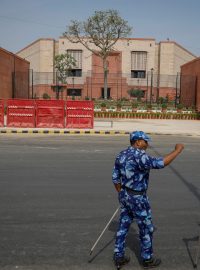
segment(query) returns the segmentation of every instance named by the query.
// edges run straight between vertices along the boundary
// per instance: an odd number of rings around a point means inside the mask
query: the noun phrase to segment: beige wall
[[[165,74],[170,75],[176,75],[180,70],[180,66],[189,61],[193,60],[195,56],[179,45],[177,43],[169,41],[156,44],[155,39],[146,39],[129,38],[125,39],[121,39],[114,45],[114,50],[118,51],[122,53],[122,72],[127,76],[125,77],[130,78],[131,68],[131,51],[147,51],[147,73],[153,68],[155,73]],[[40,39],[31,44],[16,54],[30,62],[30,68],[35,71],[42,72],[53,72],[53,65],[54,55],[64,53],[68,49],[78,50],[82,50],[83,54],[82,63],[82,70],[83,74],[85,74],[93,69],[92,66],[92,53],[88,50],[81,44],[69,42],[66,38],[60,37],[58,41],[56,41],[53,39]],[[95,46],[92,48],[95,49]]]
[[[30,69],[33,69],[34,72],[53,72],[53,66],[54,56],[56,48],[56,43],[54,39],[39,39],[17,53],[17,55],[25,59],[30,62]]]
[[[163,75],[163,74],[174,75],[174,44],[170,42],[166,43],[163,43],[161,42],[157,45],[161,48],[157,48],[160,50],[160,60],[159,73]]]
[[[178,71],[179,73],[180,71],[180,66],[196,58],[195,57],[195,56],[191,53],[176,43],[172,41],[173,42],[168,41],[164,41],[157,44],[157,50],[159,54],[160,52],[160,60],[159,73],[162,75],[166,74],[169,75],[176,75]]]
[[[34,69],[32,70],[37,71],[40,69],[40,50],[39,41],[36,41],[25,48],[16,54],[19,56],[24,59],[28,60],[30,63],[30,69]]]
[[[174,60],[175,58],[174,63],[175,61],[174,68],[174,73],[181,72],[181,71],[180,67],[184,64],[189,62],[196,58],[196,56],[190,53],[185,49],[179,45],[175,43],[174,46]]]

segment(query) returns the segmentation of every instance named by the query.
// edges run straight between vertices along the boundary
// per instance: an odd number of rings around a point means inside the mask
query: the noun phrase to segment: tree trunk
[[[106,59],[107,58],[103,59],[103,63],[104,75],[104,99],[107,100],[107,90],[108,86],[107,82],[108,72],[108,67]]]

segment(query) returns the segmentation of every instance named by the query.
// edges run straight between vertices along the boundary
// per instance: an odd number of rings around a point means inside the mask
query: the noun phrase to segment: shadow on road
[[[126,243],[126,247],[127,247],[134,253],[138,260],[139,262],[140,258],[140,249],[138,235],[135,229],[131,227],[130,227],[127,238]],[[117,230],[118,226],[118,222],[116,221],[112,221],[108,228],[109,231],[114,232],[114,235],[112,239],[106,243],[106,245],[97,252],[88,262],[90,263],[94,261],[96,257],[102,253],[108,246],[112,244],[114,249],[115,234]]]
[[[193,184],[188,182],[172,165],[167,166],[171,169],[171,170],[184,184],[189,190],[198,200],[200,203],[200,193],[198,192],[198,188],[194,185]],[[161,156],[163,156],[153,147],[150,148],[154,151],[156,155]]]
[[[178,178],[178,179],[182,181],[182,182],[188,189],[199,202],[200,202],[200,194],[197,187],[191,183],[186,180],[180,173],[180,172],[175,169],[172,165],[167,166],[171,169],[171,170]],[[197,245],[196,257],[195,261],[192,257],[192,254],[189,246],[189,242],[193,241],[197,241],[199,246],[199,243],[200,245],[198,238],[199,240],[199,236],[194,236],[196,237],[188,238],[184,238],[182,239],[186,246],[187,252],[191,261],[193,267],[195,268],[196,266],[197,261],[200,254],[199,253],[199,248]],[[162,156],[155,148],[151,147],[151,148],[155,153],[156,155],[161,156]]]
[[[192,242],[198,242],[199,245],[199,236],[196,236],[192,238],[183,238],[183,241],[185,244],[189,257],[192,264],[193,268],[195,268],[197,263],[197,256],[199,256],[198,251],[197,253],[198,250],[198,246],[196,251],[197,252],[196,255],[196,257],[194,260],[191,252],[191,251],[189,247],[189,243]]]

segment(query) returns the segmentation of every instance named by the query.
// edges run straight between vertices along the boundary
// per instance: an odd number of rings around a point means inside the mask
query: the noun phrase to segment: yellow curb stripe
[[[27,130],[22,129],[18,129],[14,130],[10,129],[6,129],[2,130],[0,128],[0,134],[40,134],[53,134],[57,135],[61,134],[70,135],[125,135],[130,133],[125,131],[105,130],[57,130],[39,129],[34,129],[36,130],[30,129],[25,129]]]
[[[0,134],[24,134],[22,135],[29,134],[46,134],[44,135],[50,134],[61,135],[59,134],[66,135],[128,135],[131,133],[128,131],[123,131],[105,130],[55,130],[41,129],[43,130],[37,129],[36,130],[30,129],[25,129],[27,130],[21,129],[15,129],[17,130],[9,129],[0,129]],[[199,137],[200,135],[184,134],[173,134],[167,133],[149,132],[146,134],[153,135],[169,135],[182,136],[180,135],[187,136],[197,136]]]

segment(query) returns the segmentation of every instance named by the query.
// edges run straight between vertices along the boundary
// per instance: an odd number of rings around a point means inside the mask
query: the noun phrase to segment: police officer
[[[170,153],[163,157],[150,157],[145,151],[148,146],[148,142],[151,140],[149,136],[142,131],[135,131],[130,134],[130,146],[126,149],[120,152],[116,158],[112,176],[112,180],[118,193],[119,203],[120,201],[121,210],[118,230],[117,230],[114,253],[114,262],[118,269],[123,265],[129,262],[130,258],[125,255],[125,241],[128,231],[133,219],[135,219],[139,228],[139,234],[141,249],[141,254],[142,264],[144,268],[150,268],[159,266],[161,262],[160,259],[153,256],[152,239],[154,229],[151,214],[151,210],[146,192],[147,192],[149,181],[149,175],[150,169],[160,169],[170,164],[182,151],[184,147],[183,144],[176,144],[174,150]]]

